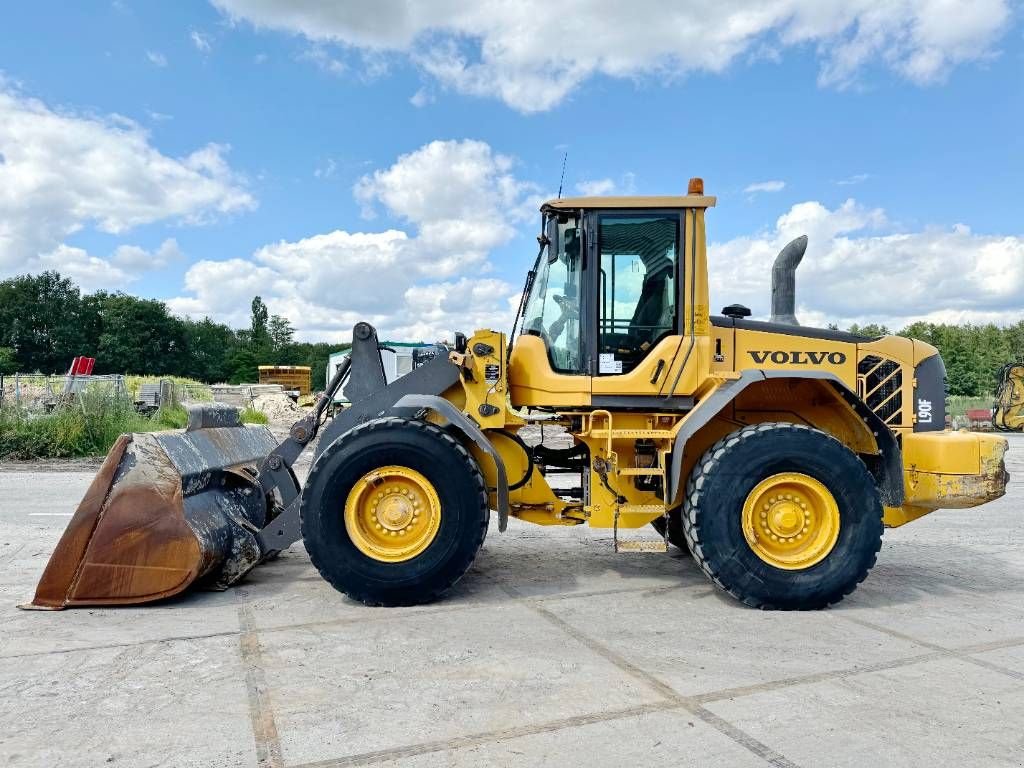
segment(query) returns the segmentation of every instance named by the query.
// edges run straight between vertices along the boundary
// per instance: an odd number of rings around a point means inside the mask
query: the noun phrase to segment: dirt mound
[[[300,418],[303,414],[303,410],[299,407],[287,396],[282,393],[268,393],[257,396],[253,399],[253,408],[264,413],[271,423],[285,423],[290,424]]]

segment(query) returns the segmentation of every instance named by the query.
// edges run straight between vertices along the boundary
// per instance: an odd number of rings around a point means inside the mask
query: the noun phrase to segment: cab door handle
[[[655,384],[659,378],[664,368],[665,364],[664,359],[659,359],[654,373],[650,381],[651,384]]]

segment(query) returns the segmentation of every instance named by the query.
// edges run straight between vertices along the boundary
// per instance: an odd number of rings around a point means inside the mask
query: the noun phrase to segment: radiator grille
[[[869,408],[874,412],[889,426],[902,426],[903,386],[902,368],[897,362],[874,355],[867,355],[859,362],[858,375],[862,398]]]

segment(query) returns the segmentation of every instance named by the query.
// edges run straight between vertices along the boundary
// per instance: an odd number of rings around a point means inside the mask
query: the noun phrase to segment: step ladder
[[[668,551],[667,528],[665,536],[657,536],[653,528],[629,529],[637,532],[643,531],[647,536],[638,536],[634,538],[620,539],[618,523],[621,512],[647,513],[657,511],[664,511],[664,505],[635,505],[625,504],[617,507],[614,517],[613,537],[614,551],[618,553],[664,553]]]
[[[661,477],[661,489],[666,489],[668,450],[664,443],[672,439],[675,434],[669,429],[630,429],[616,428],[613,424],[613,415],[608,410],[592,411],[589,433],[592,437],[607,440],[606,454],[611,460],[614,471],[607,474],[613,474],[617,480],[615,487],[620,488],[620,482],[629,482],[635,477]],[[613,544],[615,553],[664,553],[668,551],[667,528],[665,536],[656,536],[653,528],[643,527],[638,529],[630,528],[636,534],[633,538],[621,539],[619,533],[619,522],[621,514],[665,514],[665,504],[644,505],[623,503],[616,505],[613,521]],[[663,441],[657,451],[656,465],[648,467],[619,467],[613,443],[614,439]],[[601,418],[605,421],[602,427],[595,427],[594,418]]]

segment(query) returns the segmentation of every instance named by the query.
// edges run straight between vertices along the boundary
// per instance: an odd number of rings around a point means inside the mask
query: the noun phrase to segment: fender
[[[499,531],[504,532],[507,527],[510,508],[507,475],[503,460],[498,452],[475,423],[449,401],[439,396],[429,395],[407,394],[395,403],[395,408],[430,409],[445,419],[490,456],[494,464],[496,473],[496,492],[499,521]]]
[[[684,480],[681,476],[683,453],[687,440],[705,426],[745,389],[752,384],[769,379],[814,379],[826,381],[865,423],[872,433],[881,457],[878,467],[871,468],[885,506],[900,507],[904,499],[903,470],[901,450],[895,436],[878,415],[872,411],[834,374],[823,371],[792,372],[784,371],[744,370],[738,379],[727,381],[706,398],[700,401],[685,419],[675,438],[668,475],[666,499],[675,500]]]

